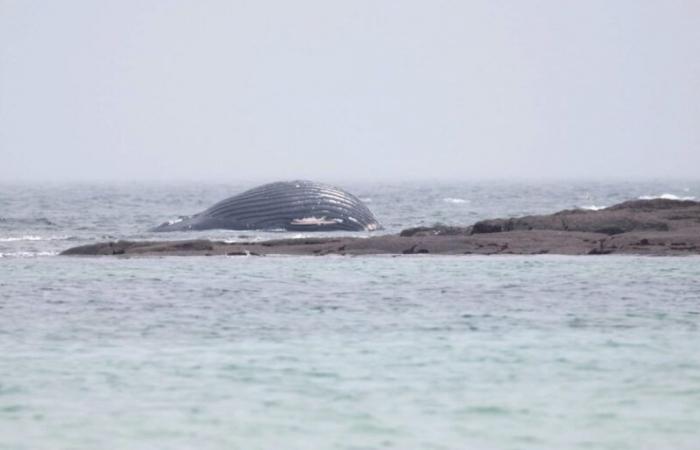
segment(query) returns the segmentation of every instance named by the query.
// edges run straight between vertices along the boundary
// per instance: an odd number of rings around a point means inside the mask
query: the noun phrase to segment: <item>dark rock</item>
[[[423,226],[406,229],[400,232],[400,236],[404,237],[419,236],[445,236],[468,235],[471,233],[471,227],[450,226],[442,224],[436,224],[431,227],[427,227]]]
[[[518,218],[484,220],[473,225],[472,234],[485,233],[494,233],[521,230],[554,230],[588,232],[613,235],[636,231],[670,231],[675,224],[681,226],[683,221],[693,221],[700,218],[700,203],[696,202],[659,199],[652,200],[637,200],[626,202],[599,211],[567,210],[548,215],[527,216]],[[682,215],[678,215],[678,209],[682,209]]]
[[[627,210],[652,212],[657,211],[671,209],[696,208],[700,205],[699,202],[687,200],[679,200],[656,198],[658,199],[636,200],[631,200],[605,208],[604,211]]]
[[[439,224],[432,227],[418,227],[405,230],[398,235],[382,235],[365,238],[342,237],[303,239],[281,239],[257,243],[251,242],[226,243],[203,240],[144,242],[120,241],[94,244],[68,249],[62,255],[111,255],[134,256],[163,255],[264,255],[269,254],[312,255],[345,254],[349,255],[404,254],[523,254],[527,255],[546,254],[589,255],[621,254],[674,255],[700,254],[700,203],[696,202],[655,199],[626,202],[600,211],[569,210],[547,215],[481,221],[470,227],[447,226]]]

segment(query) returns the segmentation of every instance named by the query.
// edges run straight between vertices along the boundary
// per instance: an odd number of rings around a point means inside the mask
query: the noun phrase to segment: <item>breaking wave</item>
[[[22,236],[0,237],[0,242],[10,242],[33,241],[52,241],[69,240],[74,239],[70,236],[49,236],[27,235]]]
[[[17,251],[19,252],[0,252],[0,258],[23,258],[34,257],[53,256],[58,255],[58,252],[43,251],[37,252]]]
[[[4,217],[0,217],[0,223],[13,224],[37,225],[56,226],[57,224],[48,219],[43,217],[35,218],[20,218]]]
[[[645,195],[638,197],[641,200],[663,199],[670,200],[681,200],[685,201],[690,200],[695,200],[696,197],[692,196],[679,196],[672,194],[668,193],[664,193],[659,195]]]
[[[447,203],[458,204],[463,204],[468,202],[468,200],[457,198],[448,197],[443,199],[443,201]]]

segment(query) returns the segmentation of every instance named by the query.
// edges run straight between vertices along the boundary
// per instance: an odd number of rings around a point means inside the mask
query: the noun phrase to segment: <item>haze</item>
[[[0,1],[0,177],[4,180],[175,180],[225,181],[306,178],[322,180],[348,179],[617,178],[697,178],[700,160],[700,1],[345,1],[165,1]]]

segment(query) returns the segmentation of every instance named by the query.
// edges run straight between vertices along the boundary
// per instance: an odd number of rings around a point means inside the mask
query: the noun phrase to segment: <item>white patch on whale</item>
[[[320,217],[321,218],[311,216],[313,217],[308,217],[295,219],[291,221],[291,225],[330,225],[339,223],[343,223],[343,219],[335,218],[337,219],[328,219],[324,216]]]

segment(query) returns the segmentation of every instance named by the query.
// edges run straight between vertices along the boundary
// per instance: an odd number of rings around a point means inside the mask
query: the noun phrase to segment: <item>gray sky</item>
[[[395,1],[232,1],[64,1],[0,0],[0,180],[268,180],[293,178],[332,179],[416,179],[665,177],[700,178],[700,2],[667,0]]]

